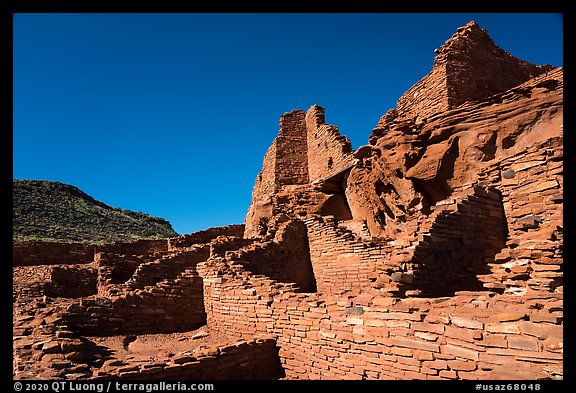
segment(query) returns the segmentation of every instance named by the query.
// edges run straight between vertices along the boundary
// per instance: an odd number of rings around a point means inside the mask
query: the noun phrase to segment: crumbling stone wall
[[[494,256],[504,247],[508,233],[500,192],[495,188],[473,187],[470,193],[463,198],[449,201],[444,206],[452,205],[448,211],[444,210],[435,220],[428,232],[422,235],[422,240],[415,246],[414,257],[407,268],[413,273],[413,286],[425,296],[449,296],[460,290],[483,290],[483,284],[476,276],[490,273],[489,263],[494,262]]]
[[[245,247],[238,251],[224,255],[233,256],[235,262],[243,266],[243,268],[257,275],[265,275],[277,281],[296,284],[295,290],[300,292],[316,292],[316,282],[313,269],[310,260],[310,252],[308,246],[308,239],[305,225],[299,221],[289,221],[281,226],[277,232],[274,241],[263,243],[257,243],[250,247]]]
[[[288,379],[532,379],[562,375],[562,328],[562,293],[546,294],[532,293],[525,297],[484,292],[458,292],[453,298],[399,299],[375,295],[369,290],[357,295],[304,294],[287,291],[285,285],[241,271],[232,264],[221,260],[200,264],[205,285],[208,328],[245,337],[264,333],[275,334],[283,368]]]
[[[108,298],[82,298],[79,303],[72,304],[64,314],[62,319],[63,323],[79,334],[99,336],[122,334],[134,334],[172,332],[191,330],[203,325],[206,319],[204,310],[202,281],[194,268],[188,268],[175,279],[161,282],[155,285],[131,291]]]
[[[307,132],[304,112],[300,110],[294,110],[281,116],[280,121],[280,131],[276,140],[276,163],[275,170],[276,186],[306,184],[309,182],[307,143]]]
[[[171,252],[187,248],[197,244],[203,244],[208,243],[220,236],[233,236],[242,238],[244,233],[244,224],[239,224],[237,225],[231,225],[211,228],[201,231],[168,239],[167,251]]]
[[[25,266],[55,264],[70,264],[89,263],[93,261],[96,252],[105,252],[128,255],[137,255],[150,254],[168,251],[168,239],[161,239],[159,240],[141,240],[100,245],[94,245],[79,243],[55,242],[34,241],[24,242],[14,242],[13,247],[13,266]]]
[[[69,265],[65,264],[59,265],[49,265],[27,266],[15,267],[13,273],[13,296],[17,299],[24,299],[32,297],[40,297],[44,296],[55,297],[64,297],[75,298],[97,294],[97,269],[90,265],[82,264]]]
[[[142,288],[153,285],[161,281],[168,279],[172,279],[176,277],[183,271],[188,268],[194,267],[198,262],[205,261],[210,255],[210,249],[209,245],[197,245],[188,250],[167,254],[156,260],[140,264],[135,271],[129,280],[125,282],[125,287],[131,289]]]
[[[449,107],[453,108],[467,101],[473,101],[480,100],[522,84],[528,80],[553,68],[549,66],[537,66],[514,57],[504,50],[496,46],[485,30],[480,28],[475,22],[471,22],[460,28],[441,48],[436,60],[438,63],[445,62],[446,66],[447,89]]]
[[[447,73],[445,64],[435,64],[432,71],[414,85],[401,96],[397,102],[396,106],[398,113],[416,117],[418,123],[434,115],[450,109],[449,102],[447,84]]]
[[[350,141],[338,132],[337,127],[325,124],[323,108],[315,104],[306,112],[299,110],[294,110],[283,115],[280,120],[280,132],[265,155],[262,170],[256,180],[252,195],[252,201],[246,216],[244,237],[249,238],[261,237],[266,231],[268,221],[281,210],[281,198],[275,198],[284,192],[299,192],[298,186],[307,187],[308,196],[313,189],[309,184],[315,181],[324,180],[352,166],[355,162]],[[332,199],[331,203],[342,202],[337,207],[349,214],[345,199],[344,190],[339,187],[331,193],[338,193],[339,200]],[[323,196],[325,201],[329,196]]]
[[[498,182],[503,196],[503,204],[509,231],[505,247],[497,254],[491,267],[492,272],[488,275],[479,278],[485,282],[485,286],[498,288],[509,293],[523,294],[530,290],[558,291],[563,288],[563,152],[557,146],[561,145],[561,136],[534,145],[527,149],[497,163],[486,171],[486,182]]]
[[[222,345],[190,354],[177,354],[170,359],[169,363],[145,364],[138,363],[132,364],[123,364],[113,367],[98,375],[95,379],[107,379],[111,377],[120,379],[157,380],[161,379],[174,380],[249,380],[276,379],[284,376],[278,356],[278,349],[275,344],[275,340],[268,335],[247,340],[242,340],[226,345]]]
[[[372,273],[383,256],[382,248],[359,240],[347,229],[338,225],[337,221],[329,217],[312,216],[304,220],[307,226],[311,261],[316,279],[318,291],[325,293],[333,293],[339,291],[348,291],[358,288],[370,286]]]
[[[472,21],[458,30],[438,51],[432,71],[405,93],[397,102],[397,108],[400,116],[413,117],[419,122],[458,106],[468,101],[476,101],[504,91],[519,85],[536,76],[552,69],[552,66],[536,66],[512,56],[504,50],[496,46],[485,30]]]
[[[45,296],[45,288],[50,284],[52,267],[51,265],[39,265],[37,266],[13,266],[13,284],[12,288],[14,301],[21,299],[25,299],[29,298]]]
[[[36,241],[29,241],[25,242],[13,242],[13,266],[27,266],[57,264],[68,264],[89,263],[93,261],[94,255],[94,246],[80,243],[67,243]]]
[[[128,255],[136,255],[151,254],[168,251],[168,239],[144,239],[140,240],[136,240],[127,242],[119,242],[111,244],[107,244],[95,247],[97,252],[105,252]]]
[[[73,266],[53,266],[50,273],[50,281],[45,290],[45,295],[52,297],[65,297],[76,298],[93,295],[97,293],[97,269],[93,268],[88,268],[81,265],[75,265]]]
[[[307,111],[305,116],[307,132],[308,167],[310,182],[321,179],[327,178],[351,166],[354,161],[351,142],[339,132],[337,127],[331,125],[325,124],[325,109],[318,105],[314,105]]]
[[[252,193],[252,199],[245,220],[245,231],[243,236],[247,238],[257,237],[261,225],[268,221],[273,214],[273,208],[270,197],[276,190],[275,174],[276,160],[276,138],[269,148],[264,157],[262,170],[257,177],[255,183]]]
[[[125,255],[102,252],[98,252],[95,256],[94,261],[98,270],[97,284],[99,296],[104,297],[117,290],[117,285],[124,283],[130,279],[140,264],[144,263],[151,256],[129,255]]]

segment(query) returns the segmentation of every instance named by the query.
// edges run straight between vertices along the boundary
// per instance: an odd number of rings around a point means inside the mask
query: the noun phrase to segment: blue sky
[[[17,179],[46,179],[72,184],[111,206],[140,211],[168,219],[178,233],[185,234],[210,227],[242,222],[250,202],[253,183],[261,168],[263,156],[279,130],[278,119],[285,112],[318,104],[326,108],[326,122],[338,126],[357,148],[365,144],[377,121],[407,89],[429,72],[433,64],[434,49],[442,45],[458,28],[473,19],[486,29],[496,44],[513,55],[536,64],[562,65],[562,14],[88,14],[14,14],[14,115],[13,176]]]

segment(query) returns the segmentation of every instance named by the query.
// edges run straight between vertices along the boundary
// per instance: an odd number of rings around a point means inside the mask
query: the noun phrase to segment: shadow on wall
[[[242,251],[237,257],[237,262],[243,265],[245,269],[257,275],[264,275],[274,280],[285,283],[293,283],[297,284],[296,292],[316,292],[316,281],[310,258],[310,252],[306,227],[302,221],[291,221],[284,224],[277,232],[274,241],[262,246]]]
[[[493,263],[495,255],[505,246],[508,230],[503,206],[501,193],[494,187],[485,188],[475,187],[473,193],[456,204],[456,211],[440,213],[431,228],[429,233],[416,247],[412,261],[414,270],[413,287],[420,290],[423,297],[453,296],[456,291],[477,291],[486,289],[477,276],[491,274],[488,263]]]

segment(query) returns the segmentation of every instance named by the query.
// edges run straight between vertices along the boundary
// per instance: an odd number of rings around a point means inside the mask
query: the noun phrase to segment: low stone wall
[[[168,333],[182,331],[192,330],[204,324],[206,319],[204,309],[202,279],[193,267],[185,270],[174,279],[161,282],[153,286],[148,286],[143,289],[137,289],[107,298],[82,298],[79,303],[71,305],[63,315],[62,319],[64,324],[69,326],[72,330],[84,335],[104,336],[122,334]]]
[[[99,296],[105,297],[119,291],[118,284],[122,284],[130,279],[140,264],[144,263],[155,256],[143,256],[129,255],[131,256],[104,252],[98,252],[95,256],[95,263],[98,268],[98,282],[97,284]]]
[[[316,283],[309,255],[307,234],[305,225],[298,221],[292,221],[280,225],[275,237],[274,241],[257,243],[230,254],[234,261],[253,274],[264,275],[280,282],[296,284],[295,290],[303,292],[316,292]]]
[[[278,355],[278,349],[273,338],[268,336],[238,341],[231,344],[223,345],[200,351],[178,354],[169,359],[167,363],[151,363],[123,364],[117,367],[108,369],[104,372],[98,374],[95,379],[122,379],[155,380],[165,379],[172,380],[243,380],[276,379],[284,375],[280,363]]]
[[[172,279],[176,277],[187,268],[194,268],[197,263],[207,260],[210,255],[210,249],[209,245],[198,245],[189,250],[167,254],[156,260],[143,263],[139,265],[130,279],[125,284],[126,287],[132,289],[154,285],[159,282],[168,279]]]
[[[286,285],[239,270],[234,263],[213,260],[199,265],[199,270],[204,279],[208,329],[248,337],[257,334],[271,334],[277,337],[280,358],[288,379],[308,378],[313,379],[529,379],[556,378],[562,375],[562,344],[563,338],[562,293],[532,292],[523,296],[503,295],[486,292],[457,292],[454,297],[397,299],[373,294],[369,289],[357,296],[293,293]]]
[[[168,239],[168,251],[176,251],[181,249],[190,247],[197,244],[203,244],[208,243],[220,236],[233,236],[242,238],[244,234],[244,224],[238,224],[236,225],[232,225],[210,228],[206,230],[200,231],[194,233]]]
[[[29,266],[59,264],[70,264],[89,263],[93,261],[95,246],[81,243],[67,243],[36,241],[28,241],[24,242],[13,242],[13,266]]]
[[[318,292],[331,293],[346,291],[370,286],[372,273],[383,256],[383,248],[358,240],[351,231],[338,225],[338,221],[328,217],[312,216],[305,220],[308,234],[310,257],[316,280]]]
[[[168,251],[168,239],[162,239],[158,240],[141,240],[100,245],[95,245],[79,243],[53,242],[36,241],[16,242],[13,243],[13,266],[24,266],[57,264],[70,264],[89,263],[94,260],[95,253],[100,252],[105,252],[126,255],[144,255]]]
[[[93,295],[97,293],[97,269],[93,268],[87,268],[83,266],[53,266],[50,275],[50,281],[45,290],[45,295],[52,297],[64,297],[75,298]]]
[[[138,255],[151,254],[159,252],[164,252],[168,251],[168,243],[169,239],[141,239],[143,240],[138,240],[126,242],[121,242],[110,244],[96,246],[96,252],[105,252],[128,255]]]
[[[50,284],[51,276],[52,266],[15,266],[13,269],[13,284],[12,288],[14,300],[25,299],[44,296],[46,287]]]
[[[16,298],[39,297],[43,296],[56,297],[65,297],[74,298],[93,295],[97,293],[97,269],[91,266],[87,266],[83,264],[73,265],[63,265],[22,266],[13,268],[13,294]]]

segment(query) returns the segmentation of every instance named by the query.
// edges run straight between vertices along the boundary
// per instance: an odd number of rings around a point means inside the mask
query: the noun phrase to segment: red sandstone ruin
[[[397,107],[387,112],[373,130],[368,144],[355,151],[335,126],[325,124],[324,109],[318,106],[283,114],[279,134],[266,153],[261,173],[257,177],[245,224],[211,229],[171,239],[93,246],[34,242],[14,244],[13,376],[22,379],[562,379],[563,341],[563,69],[549,66],[534,66],[499,49],[475,22],[460,28],[438,51],[432,71],[398,99]]]

